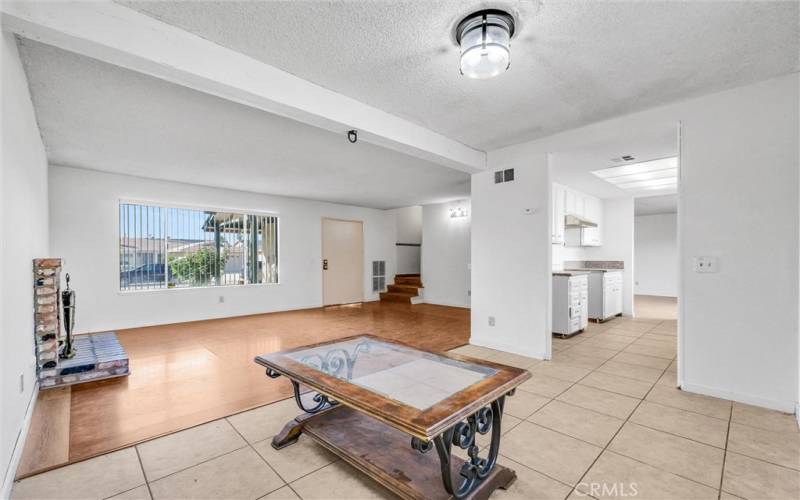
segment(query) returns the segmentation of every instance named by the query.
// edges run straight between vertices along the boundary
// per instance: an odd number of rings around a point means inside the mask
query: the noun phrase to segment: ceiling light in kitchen
[[[513,16],[504,11],[491,9],[476,12],[463,19],[456,28],[456,40],[461,48],[460,63],[461,74],[476,79],[487,79],[498,75],[510,67],[510,39],[514,35],[515,25]]]
[[[612,184],[621,189],[631,192],[645,191],[649,194],[653,191],[675,192],[677,188],[678,172],[678,157],[669,157],[660,159],[628,164],[621,166],[592,171],[594,175]]]

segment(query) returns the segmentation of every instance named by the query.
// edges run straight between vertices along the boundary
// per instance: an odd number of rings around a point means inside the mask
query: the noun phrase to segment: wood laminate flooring
[[[252,361],[255,356],[312,343],[363,333],[399,340],[423,349],[444,351],[466,344],[469,339],[470,310],[443,306],[372,302],[361,304],[303,310],[122,330],[117,333],[130,358],[131,376],[83,384],[67,388],[40,392],[17,478],[24,477],[65,464],[81,460],[289,397],[292,385],[285,379],[267,380],[263,369]]]

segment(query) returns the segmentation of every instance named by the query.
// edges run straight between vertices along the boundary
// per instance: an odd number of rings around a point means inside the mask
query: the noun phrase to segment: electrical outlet
[[[494,327],[495,325],[495,317],[493,316],[489,316],[488,319],[488,324],[490,327]]]
[[[708,256],[700,256],[694,258],[693,262],[694,272],[699,273],[716,273],[718,270],[718,263],[716,257]]]
[[[219,296],[219,303],[224,303],[225,301],[225,297],[223,296]]]

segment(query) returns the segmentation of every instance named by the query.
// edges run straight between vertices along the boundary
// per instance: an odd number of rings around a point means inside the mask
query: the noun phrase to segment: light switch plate
[[[695,257],[693,262],[694,272],[699,273],[714,273],[718,272],[718,262],[716,257],[710,256],[698,256],[700,257]]]

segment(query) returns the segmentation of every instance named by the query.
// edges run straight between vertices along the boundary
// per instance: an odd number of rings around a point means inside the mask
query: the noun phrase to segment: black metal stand
[[[443,483],[446,491],[457,499],[464,498],[474,491],[480,484],[493,470],[497,461],[501,436],[501,422],[506,394],[470,416],[464,421],[458,423],[430,441],[424,441],[418,438],[412,438],[412,448],[422,453],[428,452],[435,445],[439,458]],[[452,473],[452,445],[467,450],[470,459],[463,464],[457,478]],[[480,450],[476,442],[477,434],[487,434],[490,430],[492,435],[487,458],[481,458],[479,454]],[[507,396],[514,395],[512,390]]]
[[[301,397],[300,388],[300,384],[292,379],[291,381],[293,387],[295,402],[300,409],[306,413],[311,414],[315,414],[329,407],[335,406],[339,403],[325,395],[317,393],[311,399],[317,404],[310,408],[305,407]],[[274,379],[280,377],[280,373],[270,368],[265,371],[267,376]]]

